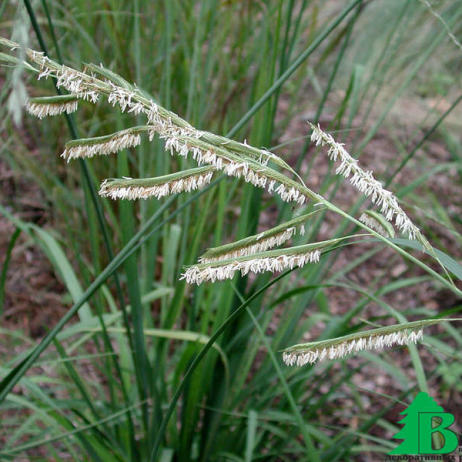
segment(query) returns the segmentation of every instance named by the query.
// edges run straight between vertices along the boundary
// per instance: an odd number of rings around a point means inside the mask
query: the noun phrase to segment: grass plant
[[[3,328],[2,337],[21,346],[18,354],[10,354],[0,367],[1,459],[147,461],[355,460],[358,454],[370,461],[392,448],[386,436],[395,427],[384,415],[419,390],[426,391],[446,379],[448,367],[459,362],[462,340],[459,325],[462,267],[437,235],[429,217],[437,215],[453,240],[460,243],[459,224],[437,201],[422,204],[418,193],[430,174],[418,171],[410,184],[397,184],[397,175],[415,166],[413,159],[431,137],[443,133],[454,160],[436,167],[443,173],[460,166],[460,153],[444,125],[462,98],[447,89],[448,107],[440,113],[429,107],[405,146],[393,135],[397,156],[374,174],[363,166],[363,157],[380,130],[392,130],[392,110],[435,63],[451,72],[459,55],[457,36],[462,5],[448,0],[437,11],[419,0],[356,0],[343,4],[300,0],[278,1],[84,1],[27,1],[0,6],[0,60],[4,65],[5,84],[0,92],[2,104],[2,128],[7,134],[1,158],[39,187],[53,214],[46,227],[27,221],[2,203],[0,213],[15,227],[0,274],[0,303],[4,305],[6,280],[15,245],[22,239],[41,249],[69,295],[68,311],[39,341]],[[426,284],[457,301],[437,311],[424,305],[393,306],[393,295]],[[397,389],[395,397],[367,388],[367,400],[356,379],[369,368],[380,371]],[[383,253],[389,264],[365,285],[350,276]],[[309,114],[297,127],[297,140],[279,141],[308,106]],[[13,122],[21,119],[39,153],[34,156]],[[351,294],[339,313],[328,297],[335,290]],[[388,274],[399,264],[411,269],[395,279]],[[421,356],[442,366],[430,371]],[[351,191],[352,202],[345,206],[341,193]],[[316,167],[324,162],[328,171],[321,179]],[[31,115],[45,119],[37,126]]]

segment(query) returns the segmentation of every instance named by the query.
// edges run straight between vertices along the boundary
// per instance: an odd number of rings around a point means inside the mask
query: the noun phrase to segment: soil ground
[[[59,320],[69,307],[64,287],[54,273],[51,265],[40,249],[34,246],[23,233],[14,247],[6,278],[5,299],[1,321],[3,329],[20,332],[36,341]],[[11,169],[6,160],[0,158],[1,204],[18,217],[43,227],[53,226],[51,206],[47,203],[38,186]],[[406,263],[390,250],[384,249],[371,259],[347,275],[347,279],[363,287],[372,287],[374,279],[380,277],[382,285],[402,277],[419,276],[424,274],[416,268]],[[459,301],[448,291],[442,290],[430,282],[425,282],[406,289],[392,292],[384,298],[387,303],[398,308],[424,307],[436,313],[456,305]],[[442,139],[436,136],[425,144],[412,161],[397,177],[393,187],[408,184],[421,175],[424,171],[441,163],[453,160]],[[431,177],[421,190],[422,194],[432,193],[451,215],[462,215],[462,188],[458,172],[454,169]],[[373,170],[378,178],[383,178],[389,170],[389,165],[396,165],[396,145],[386,130],[382,128],[367,146],[361,158],[362,165]],[[354,377],[354,381],[364,392],[364,396],[372,405],[377,402],[377,393],[397,397],[401,388],[390,380],[390,376],[372,364],[365,367]],[[419,103],[412,101],[403,101],[400,106],[407,112],[394,111],[395,124],[401,127],[398,137],[411,147],[423,133],[415,133],[408,113],[413,111],[414,120],[419,120]],[[456,413],[456,422],[462,422],[462,395],[449,390],[443,393],[437,378],[428,381],[434,396],[442,406]],[[331,313],[341,315],[358,300],[358,295],[352,291],[338,288],[327,289]],[[429,225],[448,253],[460,260],[462,256],[456,240],[435,220]],[[329,167],[326,157],[322,155],[316,157],[306,183],[317,191]],[[2,264],[11,238],[14,232],[14,226],[0,214],[0,264]],[[281,143],[299,137],[301,133],[306,133],[306,120],[311,115],[302,114],[289,125],[281,140],[276,140]],[[336,203],[345,208],[355,200],[357,193],[346,181],[340,188],[336,197]],[[336,262],[333,270],[339,269],[365,251],[365,246],[347,247]],[[402,351],[391,352],[397,365],[412,376],[412,368],[409,356]],[[12,351],[21,348],[7,341],[0,341],[0,357],[2,361],[13,356]],[[437,367],[436,359],[423,348],[419,348],[428,371]],[[330,237],[330,231],[335,224],[335,218],[328,216],[321,229],[321,238]],[[380,305],[370,304],[364,314],[372,317],[388,314]],[[320,423],[354,426],[354,422],[340,420],[334,423],[320,415]],[[272,215],[262,216],[261,229],[271,226]],[[417,209],[409,209],[410,214],[419,220],[428,220]],[[448,119],[449,124],[459,124],[461,110]],[[385,417],[396,422],[399,410],[395,409]],[[293,152],[299,152],[302,142],[290,145]],[[359,363],[353,357],[348,364],[353,367]],[[342,366],[338,363],[333,369],[333,374]],[[325,126],[329,121],[327,116],[321,123]],[[307,162],[315,151],[309,151]],[[37,155],[32,147],[30,155]],[[341,398],[345,407],[345,398]]]

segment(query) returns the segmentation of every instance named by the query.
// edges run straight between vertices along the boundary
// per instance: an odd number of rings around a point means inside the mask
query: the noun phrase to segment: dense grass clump
[[[458,108],[460,86],[454,74],[461,56],[458,36],[462,5],[451,0],[437,10],[425,0],[354,0],[350,3],[292,1],[182,1],[35,2],[1,5],[0,59],[5,82],[1,92],[4,139],[1,163],[39,187],[50,217],[40,225],[22,218],[13,199],[0,205],[0,214],[16,228],[8,245],[0,279],[1,308],[12,302],[5,291],[10,263],[19,242],[40,247],[64,288],[67,311],[34,342],[18,332],[2,331],[4,338],[22,338],[4,357],[0,378],[0,411],[4,413],[0,455],[6,459],[128,461],[375,460],[395,446],[389,438],[399,428],[387,413],[423,390],[437,396],[453,412],[451,399],[462,340],[458,326],[462,271],[455,249],[461,240],[457,205],[451,208],[426,185],[434,175],[447,175],[455,191],[459,187],[460,151],[448,121]],[[430,106],[407,124],[411,134],[405,142],[394,111],[421,99],[423,87],[447,103],[442,111]],[[449,151],[449,160],[433,166],[424,149],[431,140]],[[432,301],[410,296],[423,288],[434,295]],[[378,138],[387,138],[387,149],[377,149]],[[433,301],[444,296],[449,302],[435,307]]]

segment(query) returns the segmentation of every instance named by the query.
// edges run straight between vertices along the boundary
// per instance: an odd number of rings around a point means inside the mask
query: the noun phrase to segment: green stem
[[[415,154],[422,146],[425,142],[436,130],[442,122],[453,110],[459,103],[462,99],[462,95],[460,95],[452,104],[439,118],[435,123],[425,134],[415,146],[409,154],[402,160],[400,164],[397,168],[390,176],[385,183],[385,187],[388,187],[393,180],[411,159]]]
[[[226,136],[231,137],[237,133],[254,115],[266,102],[285,82],[299,67],[317,48],[327,37],[343,20],[354,8],[360,4],[363,0],[356,0],[351,3],[323,33],[319,35],[317,39],[303,52],[298,57],[293,63],[274,83],[239,121]]]
[[[446,287],[458,295],[462,297],[462,291],[452,284],[438,273],[415,257],[398,246],[389,239],[381,235],[358,220],[319,195],[317,199],[332,211],[337,213],[356,225],[366,230],[395,250],[400,254],[411,261],[416,264],[434,277]]]
[[[250,308],[246,305],[246,311],[251,318],[268,353],[278,376],[285,393],[290,406],[294,414],[301,432],[305,441],[307,452],[307,456],[308,460],[320,461],[319,455],[314,445],[311,437],[307,429],[299,408],[298,408],[283,372],[267,338],[264,331],[258,322],[257,318],[255,317]],[[233,284],[233,287],[242,303],[243,301],[242,296]]]
[[[82,175],[84,178],[96,215],[98,224],[103,236],[104,245],[109,259],[113,260],[114,256],[105,220],[95,186],[92,180],[87,163],[84,159],[79,159],[79,163]],[[29,0],[24,0],[27,11],[38,40],[43,52],[48,56],[49,55],[47,47],[33,9]],[[118,275],[114,272],[113,277],[124,320],[128,332],[129,320],[128,315]],[[50,30],[55,47],[59,62],[62,64],[62,57],[48,8],[46,0],[41,0],[46,14]],[[120,381],[122,394],[126,403],[128,403],[129,399],[128,395],[117,358],[113,356],[113,363]],[[64,113],[71,137],[76,140],[79,136],[75,122],[71,115]],[[103,330],[103,339],[106,346],[112,351],[113,350],[101,313],[99,313],[100,322]],[[134,430],[132,420],[129,412],[128,417],[132,438],[132,449],[135,448],[134,441]],[[128,339],[131,351],[134,351],[131,335],[128,333]],[[53,79],[53,83],[58,94],[60,95],[61,91],[58,87],[55,79]],[[91,214],[88,214],[88,219],[92,219]]]
[[[210,338],[206,345],[204,346],[191,363],[186,372],[171,401],[167,411],[158,430],[149,461],[154,462],[156,459],[168,422],[174,411],[177,403],[187,382],[188,379],[194,371],[202,359],[220,336],[226,329],[248,305],[268,288],[292,272],[294,270],[288,270],[269,282],[240,305],[220,326]]]

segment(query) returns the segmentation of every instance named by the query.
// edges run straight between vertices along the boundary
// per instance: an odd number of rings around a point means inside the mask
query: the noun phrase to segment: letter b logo
[[[456,434],[447,428],[454,423],[454,417],[452,414],[443,412],[419,412],[419,454],[447,454],[455,450],[458,445],[458,440]],[[432,442],[437,438],[433,438],[434,435],[438,437],[439,444],[437,443],[440,447],[437,449],[434,448]],[[434,419],[435,417],[440,419],[441,421],[438,425],[434,426]]]
[[[447,428],[454,423],[454,417],[451,413],[447,413],[442,407],[438,405],[434,399],[424,392],[420,392],[406,409],[401,412],[405,417],[398,422],[404,426],[392,438],[403,440],[403,442],[387,454],[393,455],[413,455],[436,454],[447,454],[454,451],[458,445],[458,439],[455,433]]]

